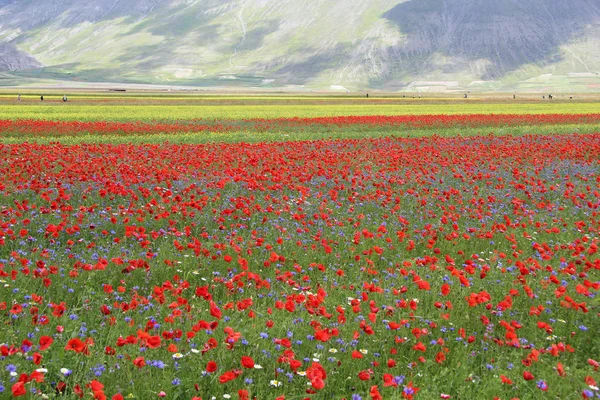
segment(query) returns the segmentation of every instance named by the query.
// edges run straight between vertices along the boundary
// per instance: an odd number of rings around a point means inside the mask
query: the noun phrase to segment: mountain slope
[[[0,42],[0,72],[5,71],[16,71],[39,68],[43,65],[30,55],[20,50],[15,46],[9,43]]]
[[[41,0],[0,0],[0,50],[5,49],[0,57],[0,70],[20,70],[19,76],[27,78],[233,86],[283,87],[289,85],[304,85],[311,88],[328,88],[333,85],[354,89],[415,90],[499,89],[532,90],[594,90],[600,83],[600,4],[595,0],[306,0]]]

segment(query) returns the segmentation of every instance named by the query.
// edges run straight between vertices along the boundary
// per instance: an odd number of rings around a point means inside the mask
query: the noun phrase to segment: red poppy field
[[[513,135],[520,136],[533,134],[558,135],[569,133],[589,134],[600,130],[600,114],[425,114],[421,115],[390,115],[272,118],[172,120],[90,120],[12,119],[0,120],[0,143],[15,144],[33,142],[43,144],[61,143],[71,145],[86,144],[161,144],[166,142],[196,144],[219,143],[247,143],[352,139],[367,139],[389,137],[472,136],[483,136],[491,134],[497,136]]]
[[[465,114],[451,115],[391,115],[315,117],[266,119],[260,118],[237,120],[218,120],[210,121],[204,120],[179,122],[148,122],[138,121],[130,122],[108,121],[79,121],[75,120],[63,121],[30,119],[0,120],[0,136],[5,137],[20,137],[24,135],[34,138],[92,135],[145,136],[164,134],[175,135],[185,133],[233,133],[242,131],[257,132],[291,132],[295,133],[299,130],[309,130],[317,132],[330,131],[337,129],[375,129],[393,133],[399,129],[410,130],[426,128],[490,128],[522,126],[600,124],[600,114]]]
[[[114,129],[120,136],[188,132],[210,134],[214,121],[159,122],[73,122],[8,120],[0,122],[1,135],[22,137],[22,143],[0,144],[0,316],[0,397],[125,399],[483,399],[600,398],[599,288],[600,284],[600,133],[537,133],[538,125],[598,124],[598,114],[375,117],[230,121],[219,126],[253,131],[358,128],[364,125],[388,126],[381,134],[366,138],[218,143],[36,143],[36,137],[74,136]],[[389,133],[407,126],[417,128],[529,126],[530,134],[447,136],[404,137]],[[210,128],[187,131],[180,126],[205,126]]]

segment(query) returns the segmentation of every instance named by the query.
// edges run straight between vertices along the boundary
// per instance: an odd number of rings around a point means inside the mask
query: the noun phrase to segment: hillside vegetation
[[[0,71],[11,71],[9,82],[16,80],[25,83],[43,80],[62,80],[88,82],[121,82],[207,86],[345,90],[368,89],[422,91],[475,90],[570,91],[592,91],[600,87],[600,53],[597,44],[600,39],[600,6],[596,0],[460,0],[312,0],[306,1],[284,0],[96,0],[92,2],[81,0],[0,0]]]

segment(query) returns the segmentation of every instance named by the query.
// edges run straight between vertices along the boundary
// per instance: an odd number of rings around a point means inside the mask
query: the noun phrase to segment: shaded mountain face
[[[85,81],[102,81],[185,84],[189,85],[282,87],[288,85],[304,85],[315,88],[346,87],[353,89],[377,88],[382,89],[439,90],[473,88],[475,83],[485,90],[558,87],[568,90],[590,90],[600,83],[600,3],[595,0],[422,0],[232,0],[0,0],[0,70],[18,71],[22,78],[75,79]],[[28,73],[44,64],[46,68]]]
[[[17,48],[13,45],[5,43],[0,43],[0,72],[9,71],[19,71],[39,68],[43,65],[33,57]]]
[[[550,64],[560,58],[560,47],[570,43],[581,35],[585,35],[587,27],[600,21],[600,2],[593,0],[449,0],[412,0],[400,4],[383,15],[409,36],[407,42],[398,49],[408,59],[440,53],[450,57],[461,58],[468,61],[487,60],[488,64],[482,76],[483,79],[496,79],[527,64]],[[414,68],[423,68],[421,64]]]

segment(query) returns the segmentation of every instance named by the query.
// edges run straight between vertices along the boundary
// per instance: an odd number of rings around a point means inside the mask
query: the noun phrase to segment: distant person
[[[513,95],[513,99],[516,99],[516,95]]]
[[[369,94],[367,92],[366,97],[367,98],[369,98]]]
[[[40,97],[40,101],[43,102],[44,100],[44,95],[41,95]]]
[[[19,94],[17,99],[19,103],[20,101],[21,103],[21,95]]]
[[[67,102],[68,100],[66,95],[63,95],[63,102]]]

